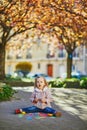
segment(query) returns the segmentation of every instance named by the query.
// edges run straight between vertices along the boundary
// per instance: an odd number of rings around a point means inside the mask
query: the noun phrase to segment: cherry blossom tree
[[[39,28],[46,32],[47,32],[51,35],[54,35],[55,33],[57,40],[58,38],[58,43],[64,45],[67,52],[67,77],[69,78],[71,77],[72,65],[73,57],[73,53],[78,46],[81,45],[86,45],[87,43],[87,1],[85,0],[44,0],[42,1],[40,0],[39,7],[40,5],[39,11],[40,13],[39,17],[41,20],[39,26]]]
[[[2,80],[5,76],[5,51],[7,42],[13,37],[18,34],[23,33],[23,32],[32,28],[35,28],[37,24],[37,22],[32,20],[34,19],[32,18],[36,17],[34,13],[32,14],[33,11],[36,4],[36,1],[32,0],[0,0],[0,77]]]
[[[13,37],[18,34],[25,32],[25,31],[30,29],[35,28],[39,29],[43,34],[49,34],[49,36],[55,35],[58,40],[58,44],[62,44],[64,45],[67,52],[67,77],[71,77],[71,73],[72,61],[73,57],[72,56],[73,51],[75,50],[77,46],[83,44],[87,44],[86,42],[87,40],[87,1],[85,0],[0,0],[0,58],[1,62],[0,67],[0,78],[4,78],[5,74],[5,69],[4,71],[5,65],[5,48],[8,41]]]

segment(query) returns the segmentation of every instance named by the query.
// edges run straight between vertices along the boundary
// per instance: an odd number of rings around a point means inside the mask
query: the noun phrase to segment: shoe
[[[15,112],[15,114],[19,114],[22,113],[22,109],[16,109]]]
[[[59,117],[61,117],[62,113],[61,115],[61,112],[56,112],[54,115],[54,116]]]

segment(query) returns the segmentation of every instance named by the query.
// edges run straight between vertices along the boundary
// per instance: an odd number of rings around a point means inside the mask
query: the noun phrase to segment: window
[[[55,54],[51,49],[50,45],[48,43],[48,49],[46,57],[49,58],[54,58],[55,56]]]
[[[32,58],[31,47],[27,49],[26,54],[26,58],[29,59],[27,58],[31,59]]]
[[[12,73],[12,66],[10,64],[8,67],[8,74],[11,75]]]
[[[32,57],[31,52],[30,54],[29,52],[26,56],[27,60],[28,58],[31,59]]]
[[[23,57],[20,55],[16,55],[16,59],[21,59]]]
[[[38,69],[40,69],[40,63],[38,63]]]
[[[13,57],[13,51],[11,50],[10,49],[8,53],[7,51],[7,59],[12,59]]]
[[[51,58],[55,57],[55,54],[52,54],[48,53],[47,56],[47,58]]]
[[[73,53],[73,57],[76,58],[77,57],[78,59],[79,55],[79,48],[76,48]]]
[[[58,56],[59,58],[63,58],[67,56],[66,55],[65,49],[59,49],[58,52]]]
[[[7,59],[12,59],[12,56],[11,55],[7,55]]]

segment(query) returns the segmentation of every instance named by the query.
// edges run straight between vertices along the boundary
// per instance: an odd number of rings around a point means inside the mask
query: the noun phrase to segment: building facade
[[[62,73],[66,72],[66,62],[67,54],[64,48],[56,48],[55,53],[54,51],[51,55],[50,51],[49,46],[48,44],[43,44],[39,45],[35,44],[31,47],[26,49],[26,52],[24,53],[22,52],[21,54],[20,51],[15,55],[13,51],[14,50],[6,51],[6,61],[5,72],[6,74],[10,74],[13,75],[15,70],[15,67],[18,62],[24,61],[28,61],[32,63],[32,68],[31,72],[34,73],[44,73],[50,76],[56,77],[60,77]],[[87,51],[86,47],[82,46],[79,47],[74,51],[73,56],[73,61],[72,70],[75,71],[79,71],[87,73]]]

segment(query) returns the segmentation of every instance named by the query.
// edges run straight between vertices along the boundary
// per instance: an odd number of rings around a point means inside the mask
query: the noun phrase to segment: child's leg
[[[52,114],[56,113],[56,110],[50,107],[47,107],[43,109],[44,114],[45,113],[49,113]]]
[[[29,107],[18,109],[15,111],[16,114],[24,112],[28,113],[41,112],[43,110],[35,106],[31,106]]]
[[[27,113],[32,113],[39,112],[43,111],[39,108],[35,106],[29,106],[31,107],[23,108],[22,107],[22,111],[26,112]]]
[[[55,116],[60,117],[61,116],[61,112],[58,112],[54,109],[50,107],[45,107],[47,108],[44,108],[42,112],[47,113],[53,114]]]

